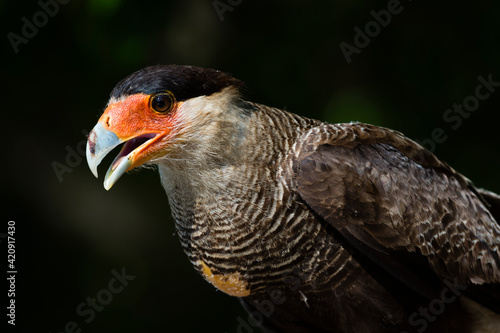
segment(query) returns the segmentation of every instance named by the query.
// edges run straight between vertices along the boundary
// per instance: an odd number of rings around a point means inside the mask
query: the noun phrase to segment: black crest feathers
[[[135,72],[119,82],[111,92],[111,97],[118,99],[124,96],[140,93],[150,94],[161,91],[168,90],[172,92],[178,101],[182,101],[199,96],[207,96],[221,91],[227,87],[233,87],[240,90],[244,85],[243,82],[222,71],[193,66],[173,65],[159,65],[147,67]]]

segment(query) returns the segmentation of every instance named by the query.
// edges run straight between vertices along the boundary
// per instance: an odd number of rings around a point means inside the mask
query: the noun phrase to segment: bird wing
[[[500,198],[490,192],[478,192],[467,179],[439,160],[429,151],[395,131],[367,124],[353,123],[349,124],[327,124],[315,127],[303,134],[296,142],[285,169],[285,177],[289,187],[297,192],[314,213],[334,227],[335,231],[349,246],[422,295],[430,295],[425,284],[401,253],[427,259],[429,265],[440,279],[446,279],[464,284],[495,284],[500,282],[500,227],[489,208],[494,205],[499,209]]]

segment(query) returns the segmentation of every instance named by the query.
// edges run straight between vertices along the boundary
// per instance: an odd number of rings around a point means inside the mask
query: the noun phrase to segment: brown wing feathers
[[[468,180],[440,161],[432,154],[396,132],[364,124],[322,125],[309,131],[295,151],[293,168],[295,173],[295,186],[300,195],[315,212],[338,230],[350,244],[374,261],[421,293],[427,293],[418,280],[399,263],[392,261],[391,252],[402,250],[412,252],[416,251],[424,255],[435,272],[442,279],[458,278],[462,283],[500,283],[499,259],[500,229]],[[484,191],[480,191],[492,212],[498,215],[499,197]]]

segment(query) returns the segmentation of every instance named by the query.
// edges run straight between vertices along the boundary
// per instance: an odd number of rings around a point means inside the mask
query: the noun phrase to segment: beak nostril
[[[105,122],[106,126],[109,127],[110,127],[110,117],[107,117],[106,121]]]
[[[95,155],[96,136],[94,131],[92,131],[89,135],[88,141],[88,145],[90,153],[92,156]]]

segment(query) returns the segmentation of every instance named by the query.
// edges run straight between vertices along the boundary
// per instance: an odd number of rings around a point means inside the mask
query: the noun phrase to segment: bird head
[[[123,143],[123,147],[110,166],[105,177],[104,186],[107,190],[126,172],[144,164],[154,164],[163,159],[174,158],[181,147],[185,152],[189,145],[204,145],[210,133],[215,136],[216,129],[221,127],[217,120],[239,96],[239,91],[243,83],[224,72],[192,66],[167,65],[147,67],[132,74],[117,84],[111,93],[110,99],[104,112],[88,137],[86,153],[88,165],[95,176],[98,177],[97,168],[104,157],[117,146]]]

